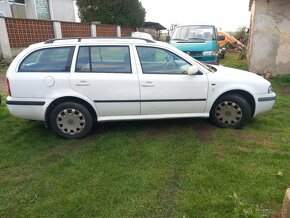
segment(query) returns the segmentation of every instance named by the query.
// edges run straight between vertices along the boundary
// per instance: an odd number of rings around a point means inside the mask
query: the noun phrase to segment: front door
[[[165,115],[166,117],[195,116],[201,116],[204,112],[206,104],[208,89],[208,84],[207,75],[200,73],[200,75],[187,75],[187,69],[192,65],[175,54],[167,50],[155,47],[141,46],[136,46],[142,70],[139,77],[140,81],[141,105],[141,115]]]

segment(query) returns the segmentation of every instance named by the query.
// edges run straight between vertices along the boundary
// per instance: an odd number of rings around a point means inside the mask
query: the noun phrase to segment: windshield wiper
[[[216,68],[211,65],[207,64],[205,64],[211,72],[216,72],[218,70]]]
[[[194,37],[192,38],[188,38],[188,40],[201,40],[205,41],[205,39],[203,38]]]
[[[182,39],[176,38],[172,38],[172,40],[181,41],[189,41],[186,39]]]

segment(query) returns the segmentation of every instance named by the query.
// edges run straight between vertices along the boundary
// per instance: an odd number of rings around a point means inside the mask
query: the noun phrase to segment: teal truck
[[[172,36],[170,40],[170,44],[181,50],[189,55],[194,58],[198,60],[207,64],[219,64],[218,51],[219,51],[218,42],[218,33],[216,28],[212,25],[186,25],[182,26],[176,26],[173,32]]]

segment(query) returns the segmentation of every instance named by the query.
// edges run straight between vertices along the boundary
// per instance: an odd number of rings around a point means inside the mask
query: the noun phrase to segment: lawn
[[[46,129],[42,122],[21,120],[11,116],[2,102],[0,110],[0,217],[147,217],[279,217],[286,188],[290,185],[290,76],[276,77],[271,81],[278,96],[274,109],[269,113],[256,117],[243,130],[220,129],[210,124],[208,120],[196,119],[106,123],[98,125],[87,138],[80,140],[65,140],[54,135],[50,129]],[[224,65],[229,61],[238,57],[227,54]]]
[[[8,68],[7,66],[3,67],[0,67],[0,74],[5,74]]]
[[[229,67],[236,68],[244,70],[248,70],[248,66],[246,60],[241,58],[239,53],[226,53],[224,59],[220,59],[220,64]]]

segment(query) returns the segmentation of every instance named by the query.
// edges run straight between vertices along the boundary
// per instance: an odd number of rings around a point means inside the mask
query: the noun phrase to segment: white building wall
[[[25,4],[26,11],[27,19],[38,19],[36,13],[35,7],[34,0],[26,0],[26,6]]]
[[[7,0],[2,0],[2,1],[0,0],[0,10],[1,14],[3,13],[5,17],[12,17],[11,9],[10,8],[10,4],[7,3]]]
[[[74,1],[72,0],[48,0],[42,1],[34,0],[25,0],[26,4],[21,6],[25,7],[26,17],[26,18],[31,19],[49,19],[53,20],[66,21],[75,22],[76,20],[75,14]],[[11,4],[6,1],[8,0],[0,0],[0,12],[2,12],[3,13],[5,17],[12,17]],[[37,15],[37,9],[36,4],[41,2],[43,3],[47,1],[47,6],[49,11],[49,15],[44,18]],[[43,7],[43,5],[40,6]],[[38,10],[40,10],[39,7]]]
[[[68,21],[72,22],[76,22],[74,6],[73,0],[48,0],[50,1],[51,13],[51,19],[53,20]]]

